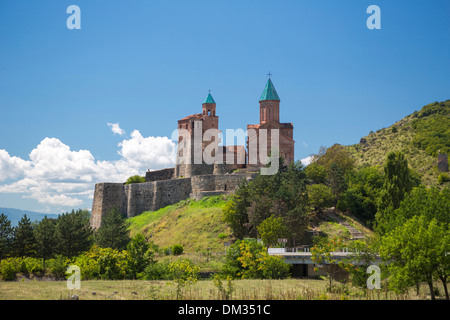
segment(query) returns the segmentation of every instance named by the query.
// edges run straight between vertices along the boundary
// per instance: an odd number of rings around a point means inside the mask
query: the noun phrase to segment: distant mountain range
[[[12,226],[17,226],[19,221],[20,221],[25,214],[26,214],[29,219],[33,222],[36,220],[40,221],[42,219],[46,216],[50,218],[51,217],[57,218],[55,217],[59,216],[56,214],[52,214],[35,212],[27,210],[23,210],[11,208],[4,208],[0,207],[0,214],[2,213],[6,215],[11,222]]]

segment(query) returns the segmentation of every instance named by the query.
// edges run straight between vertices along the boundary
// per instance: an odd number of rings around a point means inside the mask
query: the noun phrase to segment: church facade
[[[216,112],[216,104],[210,92],[202,105],[202,112],[190,115],[178,121],[179,138],[175,171],[175,177],[184,177],[208,173],[209,171],[205,165],[226,165],[228,169],[237,169],[249,167],[261,167],[267,164],[268,157],[275,149],[285,160],[286,164],[294,161],[293,123],[280,123],[280,99],[272,82],[270,76],[259,100],[260,124],[247,124],[247,139],[246,146],[233,145],[229,146],[219,145],[222,136],[219,127],[219,118]],[[209,162],[204,158],[209,156]],[[275,131],[277,136],[272,137]]]

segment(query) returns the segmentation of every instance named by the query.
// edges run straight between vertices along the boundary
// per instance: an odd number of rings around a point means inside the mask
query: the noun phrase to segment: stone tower
[[[256,145],[259,151],[260,145],[260,129],[267,129],[267,143],[268,155],[272,149],[271,142],[271,129],[279,129],[279,154],[284,157],[286,163],[294,162],[294,152],[293,127],[292,123],[280,123],[280,99],[273,84],[269,76],[268,80],[259,100],[260,110],[260,124],[247,125],[247,132],[254,130],[255,135],[250,134],[247,143],[247,147],[250,153],[250,145]],[[262,162],[258,151],[256,159],[256,163],[251,163],[253,159],[248,158],[248,165],[261,166]]]
[[[179,138],[178,139],[178,146],[174,176],[177,177],[189,177],[202,174],[211,174],[214,166],[204,166],[203,151],[214,141],[219,141],[218,118],[216,114],[216,104],[210,92],[202,105],[202,113],[190,115],[178,121]],[[207,139],[203,139],[207,130],[213,135]],[[214,156],[214,150],[210,153]]]

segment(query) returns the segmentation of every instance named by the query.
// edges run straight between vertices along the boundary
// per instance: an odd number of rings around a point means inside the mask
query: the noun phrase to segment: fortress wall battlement
[[[244,173],[246,174],[209,174],[190,177],[164,180],[160,180],[142,183],[137,183],[125,185],[122,183],[96,183],[91,217],[91,227],[96,228],[100,227],[102,219],[108,211],[115,207],[117,207],[123,216],[132,217],[140,214],[145,211],[155,211],[163,207],[174,204],[191,197],[199,199],[204,196],[222,194],[233,192],[244,179],[251,180],[256,174]]]

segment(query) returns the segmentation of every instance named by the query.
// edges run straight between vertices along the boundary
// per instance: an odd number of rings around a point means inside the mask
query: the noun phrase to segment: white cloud
[[[0,150],[0,182],[10,179],[15,181],[0,185],[0,193],[12,193],[23,194],[24,198],[36,199],[42,205],[57,207],[61,211],[63,206],[67,209],[77,207],[91,205],[95,184],[99,182],[123,182],[130,176],[138,174],[143,175],[147,169],[160,169],[166,167],[173,167],[175,162],[176,146],[174,142],[166,137],[143,137],[138,130],[134,130],[129,139],[125,139],[118,144],[120,159],[116,161],[96,161],[90,150],[73,150],[57,138],[45,138],[30,152],[28,160],[10,156],[6,150]]]
[[[124,135],[126,132],[122,129],[120,128],[119,123],[109,123],[108,121],[107,125],[111,127],[112,132],[115,134]]]
[[[11,157],[6,150],[0,150],[0,182],[4,181],[7,179],[15,179],[22,175],[23,175],[25,169],[28,165],[28,162],[21,159],[17,157]]]
[[[309,165],[311,162],[313,158],[312,156],[308,156],[308,157],[301,159],[301,163],[305,166]]]

